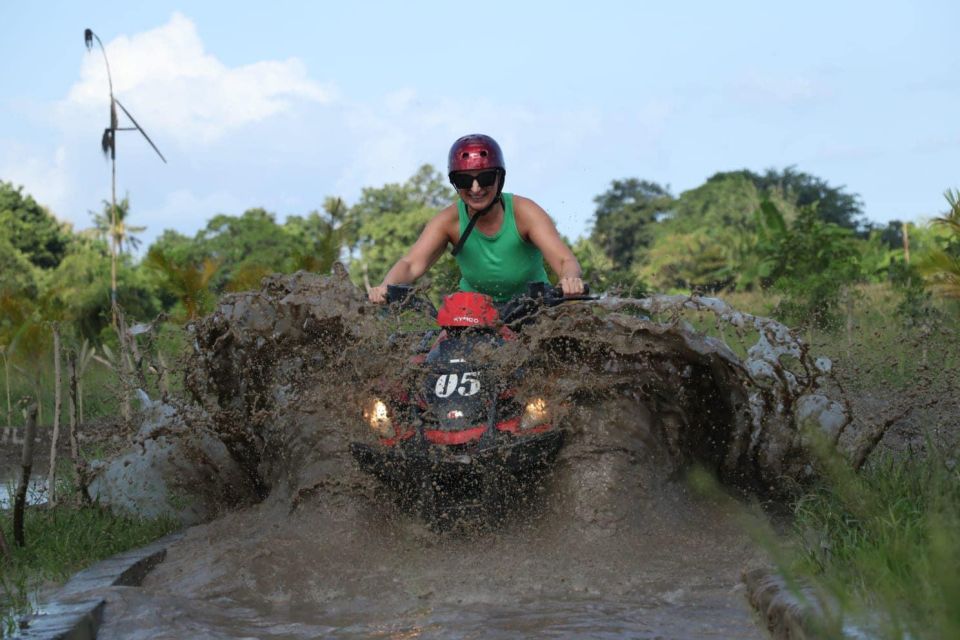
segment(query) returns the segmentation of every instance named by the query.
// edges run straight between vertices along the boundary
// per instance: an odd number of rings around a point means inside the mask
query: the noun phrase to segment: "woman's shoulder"
[[[515,211],[534,212],[544,212],[543,208],[534,201],[533,199],[516,194],[510,194],[512,198]]]
[[[458,220],[459,215],[457,202],[454,202],[439,210],[432,220],[443,221],[449,223],[455,220]]]
[[[459,230],[459,216],[457,203],[454,202],[442,209],[433,216],[430,224],[442,226],[449,235]]]
[[[515,222],[518,231],[525,240],[529,240],[529,235],[532,228],[550,222],[550,218],[543,208],[533,200],[529,198],[515,194],[512,195]]]
[[[516,217],[525,220],[536,219],[547,215],[544,209],[532,199],[522,196],[516,194],[512,194],[514,212]]]

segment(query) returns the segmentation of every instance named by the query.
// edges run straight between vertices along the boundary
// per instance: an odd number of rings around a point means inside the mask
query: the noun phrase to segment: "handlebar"
[[[437,315],[437,311],[434,305],[428,300],[417,295],[413,286],[407,285],[389,284],[387,288],[386,300],[389,306],[396,309],[410,309],[416,311],[425,312],[435,318]]]
[[[518,326],[531,321],[541,306],[551,307],[568,302],[595,300],[598,298],[589,295],[589,287],[584,284],[584,295],[564,296],[562,289],[558,286],[553,286],[540,282],[530,282],[527,287],[527,292],[504,303],[500,309],[501,320],[507,325]]]
[[[515,326],[530,321],[541,307],[551,307],[568,302],[597,300],[596,296],[589,295],[589,288],[585,283],[583,295],[564,296],[562,288],[541,282],[532,282],[527,284],[527,291],[498,306],[501,320],[504,324]],[[411,310],[427,313],[435,318],[438,311],[430,301],[417,295],[414,287],[410,285],[389,284],[387,288],[386,300],[389,308],[396,310]]]

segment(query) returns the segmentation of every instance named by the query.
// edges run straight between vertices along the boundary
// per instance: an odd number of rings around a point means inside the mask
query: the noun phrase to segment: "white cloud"
[[[114,95],[133,113],[148,132],[176,138],[182,142],[213,141],[233,129],[283,113],[298,101],[329,103],[335,99],[335,90],[310,79],[304,64],[296,58],[279,61],[266,61],[230,68],[205,51],[194,22],[175,12],[167,24],[132,36],[121,36],[105,44],[113,80]],[[106,109],[108,83],[105,64],[99,51],[91,51],[84,59],[80,79],[70,90],[63,106],[66,110]]]
[[[2,146],[6,149],[0,159],[0,178],[17,186],[22,186],[36,201],[45,206],[62,219],[69,220],[63,213],[71,190],[69,174],[65,169],[67,158],[67,149],[63,146],[57,147],[53,154],[39,152],[8,140]]]
[[[404,181],[421,164],[428,162],[444,173],[446,169],[446,154],[450,144],[458,137],[470,133],[487,133],[496,138],[504,150],[510,175],[543,178],[554,175],[558,168],[577,161],[577,151],[601,130],[604,123],[598,112],[585,109],[547,112],[519,104],[497,104],[488,100],[460,101],[448,98],[425,106],[412,92],[404,90],[385,95],[377,105],[351,105],[343,114],[353,151],[344,155],[346,163],[338,185],[343,190],[350,191],[354,185],[378,185],[388,181]]]
[[[136,224],[146,226],[147,230],[142,234],[145,247],[166,229],[175,229],[182,234],[191,236],[206,225],[207,221],[219,212],[237,216],[254,205],[230,193],[220,192],[198,195],[187,189],[179,189],[166,194],[164,202],[156,207],[150,207],[137,211]]]
[[[396,112],[401,111],[409,107],[413,103],[416,98],[416,91],[411,88],[403,88],[386,95],[384,99],[384,103],[388,110]]]
[[[741,77],[732,88],[732,92],[737,100],[747,102],[765,104],[771,103],[788,106],[812,101],[830,96],[832,92],[828,86],[818,79],[801,75],[774,75],[751,72]]]

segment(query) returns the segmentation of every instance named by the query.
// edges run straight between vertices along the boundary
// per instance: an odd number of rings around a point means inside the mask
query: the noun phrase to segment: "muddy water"
[[[410,637],[511,638],[521,636],[719,638],[761,637],[738,584],[740,571],[754,560],[754,551],[724,504],[693,495],[682,480],[664,479],[656,453],[645,449],[641,439],[633,450],[599,448],[595,442],[568,447],[539,498],[498,529],[434,533],[415,518],[397,510],[390,496],[344,463],[342,483],[315,495],[291,512],[287,502],[271,501],[192,530],[139,590],[123,590],[111,595],[102,638],[247,637],[308,638],[324,636],[406,638]]]
[[[490,368],[501,373],[523,369],[518,394],[544,396],[568,438],[549,475],[527,491],[504,523],[466,522],[439,533],[399,507],[395,495],[357,468],[349,452],[350,442],[373,440],[360,418],[360,407],[392,376],[415,381],[418,372],[406,362],[417,334],[388,340],[397,327],[369,315],[359,292],[343,279],[312,280],[302,275],[267,282],[262,292],[227,298],[215,314],[194,326],[198,354],[186,381],[264,501],[190,530],[140,588],[110,592],[101,637],[106,638],[521,637],[764,638],[741,590],[740,573],[761,560],[739,525],[737,501],[695,494],[684,479],[692,464],[701,465],[737,491],[775,491],[797,480],[807,467],[789,411],[797,388],[814,384],[768,365],[770,379],[762,385],[726,346],[696,333],[679,319],[663,324],[615,310],[571,305],[545,315],[516,341],[488,355]]]

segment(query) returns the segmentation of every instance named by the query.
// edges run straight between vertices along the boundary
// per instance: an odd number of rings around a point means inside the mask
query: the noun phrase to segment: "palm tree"
[[[103,212],[90,211],[97,234],[100,239],[110,242],[112,247],[116,247],[118,254],[137,250],[142,244],[140,239],[134,235],[145,231],[147,227],[129,225],[126,220],[130,210],[129,195],[117,203],[115,220],[111,210],[112,206],[109,201],[103,200]]]
[[[205,258],[201,264],[178,265],[172,260],[157,246],[153,246],[148,252],[144,264],[160,273],[164,278],[166,287],[172,292],[179,297],[184,307],[188,320],[196,319],[204,308],[210,296],[209,286],[220,267],[220,261]]]
[[[944,195],[950,207],[945,215],[933,219],[933,224],[946,228],[950,235],[947,248],[938,248],[931,251],[921,262],[920,269],[933,289],[946,298],[960,299],[960,246],[960,190],[947,190]]]

